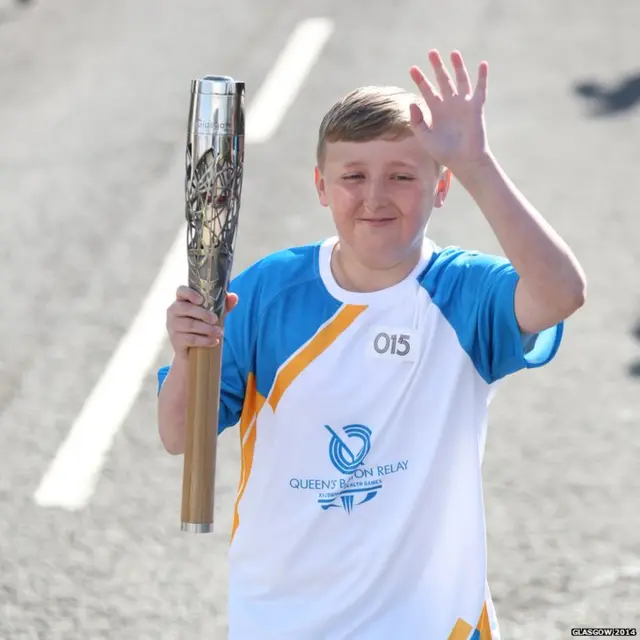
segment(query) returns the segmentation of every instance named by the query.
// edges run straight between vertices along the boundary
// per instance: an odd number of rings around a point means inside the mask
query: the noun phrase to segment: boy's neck
[[[347,249],[343,249],[338,241],[333,250],[330,263],[333,275],[338,285],[346,291],[364,293],[378,291],[394,286],[405,279],[417,265],[422,255],[422,247],[416,248],[402,261],[388,268],[370,268],[363,264]]]

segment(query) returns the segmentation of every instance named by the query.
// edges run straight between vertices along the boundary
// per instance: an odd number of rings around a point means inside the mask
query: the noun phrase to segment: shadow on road
[[[629,373],[632,377],[636,377],[640,378],[640,360],[639,360],[629,366]],[[640,320],[633,330],[632,334],[640,345]]]
[[[598,116],[614,116],[640,105],[640,73],[625,77],[616,85],[607,85],[601,82],[590,80],[579,83],[574,86],[574,92],[592,104],[592,115]]]
[[[11,0],[8,2],[0,0],[0,25],[9,22],[18,16],[17,15],[16,11],[19,11],[22,7],[26,7],[28,5],[34,4],[33,0]]]

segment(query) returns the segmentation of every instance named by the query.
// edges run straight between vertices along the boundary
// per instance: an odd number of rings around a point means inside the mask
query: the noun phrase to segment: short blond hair
[[[322,120],[319,131],[316,155],[317,164],[321,167],[324,160],[326,143],[342,141],[347,142],[364,142],[379,138],[401,139],[411,134],[410,115],[409,105],[413,103],[418,104],[429,123],[430,115],[426,103],[422,97],[395,86],[366,86],[355,89],[333,104]]]

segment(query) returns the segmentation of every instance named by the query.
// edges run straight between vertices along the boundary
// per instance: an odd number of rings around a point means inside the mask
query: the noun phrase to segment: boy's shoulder
[[[447,269],[458,270],[463,270],[473,268],[479,268],[509,265],[508,259],[500,255],[484,252],[477,249],[473,249],[462,247],[458,245],[449,245],[442,247],[430,240],[433,251],[429,265],[429,268],[422,272],[425,274],[432,269],[435,271],[441,272]]]
[[[308,268],[310,264],[317,260],[317,254],[321,245],[326,241],[323,239],[314,242],[300,245],[294,245],[271,252],[260,258],[250,265],[245,271],[251,271],[262,272],[269,271],[270,275],[279,272],[284,272],[289,273],[298,269]]]
[[[298,287],[321,283],[319,259],[321,247],[332,238],[324,238],[314,242],[286,247],[272,252],[255,261],[235,276],[230,285],[230,291],[237,293],[246,300],[250,299],[263,309],[282,294],[294,294]],[[425,267],[418,275],[419,282],[432,297],[453,294],[462,284],[464,289],[473,289],[508,274],[514,275],[513,267],[505,257],[455,245],[439,246],[430,239],[425,239],[430,245],[430,256]]]
[[[249,294],[253,298],[260,298],[264,302],[279,296],[286,291],[301,285],[307,284],[319,277],[318,256],[319,250],[324,240],[301,245],[295,245],[272,252],[254,262],[235,276],[230,285],[230,291],[245,295]]]
[[[429,290],[433,290],[437,288],[454,282],[463,280],[474,281],[500,275],[507,272],[511,272],[513,268],[509,260],[503,256],[466,248],[456,245],[441,247],[432,242],[431,258],[424,270],[420,273],[419,278],[422,285]]]

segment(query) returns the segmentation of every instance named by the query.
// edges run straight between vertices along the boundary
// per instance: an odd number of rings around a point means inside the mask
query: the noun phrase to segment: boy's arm
[[[519,275],[515,293],[515,312],[518,323],[523,333],[536,333],[553,326],[568,317],[583,305],[586,297],[586,281],[584,273],[572,251],[550,225],[516,188],[491,154],[486,159],[463,171],[458,171],[456,176],[477,204],[490,225],[507,257]]]
[[[188,358],[175,356],[170,367],[164,368],[159,371],[159,387],[157,411],[158,426],[160,439],[166,451],[174,455],[183,454],[185,450],[187,390],[188,382]]]
[[[222,365],[220,387],[220,403],[218,421],[218,433],[240,421],[245,394],[248,374],[253,364],[253,351],[255,323],[251,320],[255,316],[256,300],[253,270],[247,270],[232,280],[229,287],[229,291],[238,295],[238,303],[228,314],[225,320],[222,348]],[[186,421],[189,365],[187,356],[175,355],[171,367],[163,367],[158,372],[158,398],[157,419],[160,438],[166,450],[175,455],[184,453],[186,437]]]
[[[569,316],[584,303],[586,287],[584,274],[574,255],[558,235],[509,180],[490,152],[485,128],[484,113],[488,82],[488,63],[479,64],[477,85],[472,89],[470,78],[461,54],[457,51],[451,53],[455,83],[446,68],[438,50],[431,50],[429,57],[439,89],[439,93],[420,69],[414,66],[410,72],[431,112],[431,125],[427,123],[418,104],[411,105],[411,120],[414,131],[428,152],[441,166],[448,167],[475,200],[495,233],[507,257],[520,277],[515,294],[515,306],[517,321],[523,333],[535,334],[555,325]]]
[[[184,454],[186,439],[186,421],[189,365],[188,357],[176,355],[170,367],[164,367],[158,372],[159,386],[157,415],[159,434],[162,443],[166,451],[174,455]],[[235,424],[239,421],[246,388],[246,381],[240,372],[229,343],[223,345],[223,356],[218,423],[219,434],[226,428]]]

